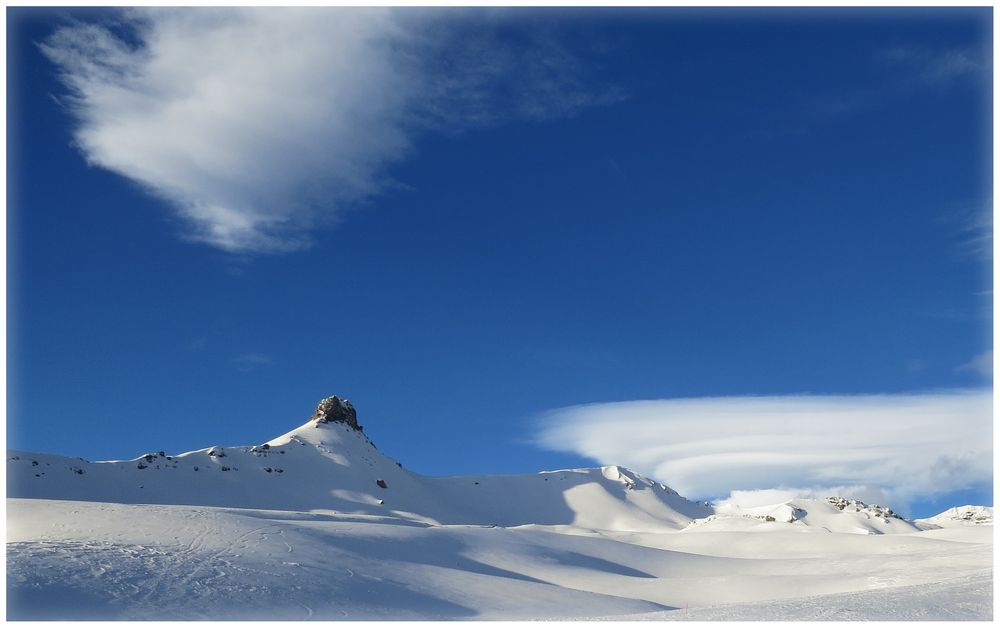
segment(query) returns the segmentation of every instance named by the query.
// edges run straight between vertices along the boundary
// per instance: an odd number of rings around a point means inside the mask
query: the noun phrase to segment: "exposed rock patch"
[[[358,431],[364,431],[357,421],[357,412],[349,400],[340,398],[335,396],[322,399],[309,419],[321,423],[330,423],[332,422],[343,423]]]
[[[832,497],[827,497],[826,501],[842,511],[847,510],[857,512],[863,512],[871,516],[884,521],[888,523],[890,519],[903,519],[889,508],[875,504],[866,505],[865,503],[859,500],[847,499],[842,497],[834,496]]]

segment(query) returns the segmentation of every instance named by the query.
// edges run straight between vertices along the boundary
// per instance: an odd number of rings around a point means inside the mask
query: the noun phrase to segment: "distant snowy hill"
[[[952,508],[930,518],[918,519],[913,522],[922,529],[929,529],[965,526],[993,525],[993,507],[967,505],[959,507]]]
[[[829,497],[825,499],[795,499],[775,505],[747,507],[731,504],[716,509],[716,513],[707,518],[694,521],[691,525],[706,530],[740,530],[771,531],[791,527],[795,529],[810,529],[814,531],[860,534],[899,534],[915,532],[920,529],[915,524],[900,517],[889,508],[841,497]]]
[[[696,618],[732,618],[740,612],[766,617],[768,604],[779,604],[784,618],[824,616],[823,599],[896,600],[919,618],[990,618],[992,549],[992,509],[959,508],[920,522],[907,522],[887,508],[836,497],[748,508],[732,505],[717,509],[687,500],[668,487],[617,466],[505,476],[428,477],[415,474],[377,450],[365,435],[351,403],[333,396],[322,401],[307,423],[277,438],[254,445],[209,447],[179,454],[152,452],[128,461],[91,462],[59,456],[8,451],[7,546],[8,619],[533,619],[581,617],[651,618],[688,607]],[[936,595],[914,595],[935,586]]]

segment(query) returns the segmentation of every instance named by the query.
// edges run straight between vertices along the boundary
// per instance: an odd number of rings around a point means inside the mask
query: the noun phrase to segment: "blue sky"
[[[348,396],[380,450],[427,474],[522,472],[594,463],[586,449],[538,447],[540,416],[559,408],[644,400],[741,396],[862,395],[980,391],[992,386],[991,167],[991,9],[448,11],[251,15],[188,11],[124,15],[115,11],[8,8],[8,447],[101,459],[264,440],[302,423],[323,395]],[[967,502],[992,503],[992,483],[980,473],[961,477],[937,495],[909,495],[915,515]]]

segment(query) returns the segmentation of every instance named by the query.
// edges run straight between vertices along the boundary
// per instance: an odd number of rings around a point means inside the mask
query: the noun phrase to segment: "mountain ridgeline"
[[[162,451],[147,453],[131,460],[91,462],[62,456],[8,451],[8,497],[138,504],[192,505],[270,510],[325,511],[371,517],[390,517],[434,525],[459,524],[508,527],[529,524],[643,532],[726,529],[769,529],[790,524],[866,534],[916,531],[917,526],[896,516],[891,510],[846,500],[798,500],[771,507],[717,511],[707,504],[690,501],[668,487],[619,466],[548,471],[524,475],[431,477],[413,473],[377,450],[358,423],[356,410],[349,400],[334,396],[321,400],[306,423],[267,442],[244,446],[214,446],[174,455]]]
[[[677,529],[711,513],[709,506],[688,501],[667,487],[619,467],[566,470],[507,476],[426,477],[412,472],[379,451],[365,435],[349,400],[334,396],[323,399],[305,424],[266,442],[247,446],[214,446],[174,455],[162,451],[148,453],[131,460],[91,462],[61,456],[8,451],[8,497],[109,502],[190,505],[301,511],[322,510],[370,516],[389,516],[436,524],[520,525],[529,523],[640,530]]]

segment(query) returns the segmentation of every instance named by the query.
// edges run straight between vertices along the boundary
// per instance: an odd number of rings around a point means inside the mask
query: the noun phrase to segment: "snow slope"
[[[534,619],[620,615],[768,600],[783,603],[799,597],[874,591],[891,596],[893,586],[937,586],[943,579],[990,578],[991,538],[988,528],[969,528],[961,541],[926,538],[920,532],[908,535],[778,533],[568,531],[547,526],[490,527],[461,525],[429,525],[397,518],[315,511],[303,512],[187,506],[12,499],[8,501],[8,615],[9,619]],[[925,615],[951,613],[949,600],[938,599]],[[993,601],[976,592],[982,619]]]
[[[599,618],[638,621],[847,621],[853,620],[876,621],[909,621],[926,620],[945,621],[990,619],[992,615],[992,577],[988,572],[981,575],[946,579],[942,582],[828,595],[803,597],[788,600],[714,606],[666,612]]]
[[[922,618],[991,617],[992,524],[962,525],[923,530],[882,508],[842,499],[798,500],[766,507],[714,509],[685,499],[667,487],[617,466],[522,475],[432,478],[413,473],[378,451],[361,431],[344,422],[313,421],[257,446],[205,448],[176,455],[156,452],[128,461],[92,462],[50,455],[8,451],[7,554],[9,619],[533,619],[579,617],[679,618],[796,617],[824,617],[847,598],[871,618],[890,618],[884,609],[908,609]]]

